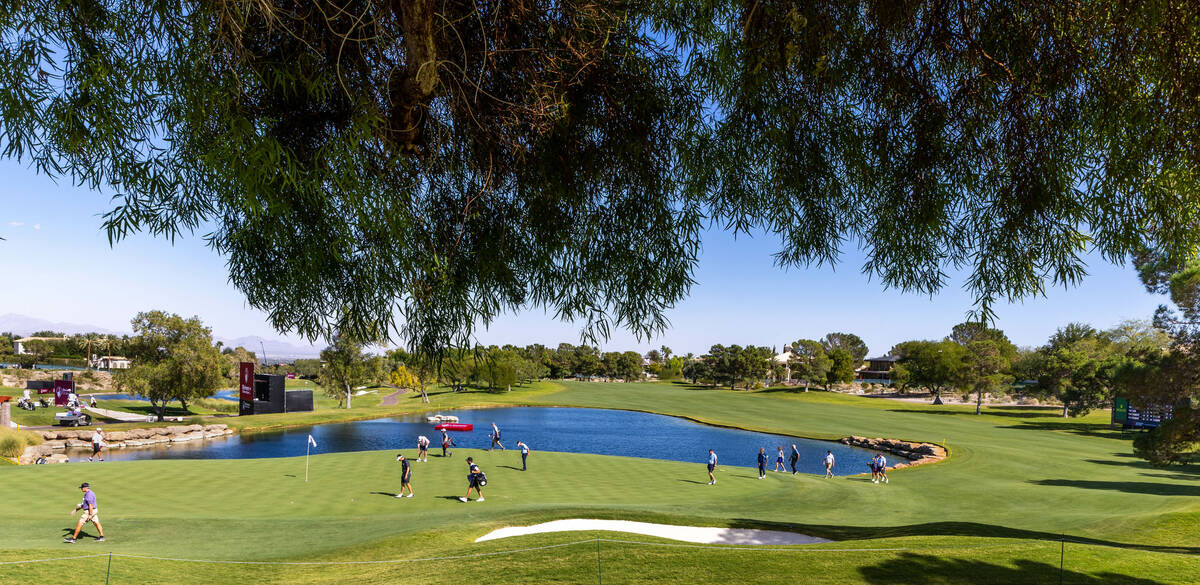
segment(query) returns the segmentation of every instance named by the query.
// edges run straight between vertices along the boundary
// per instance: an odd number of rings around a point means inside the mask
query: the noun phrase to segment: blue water
[[[515,454],[516,441],[524,441],[534,450],[613,455],[707,463],[707,449],[715,449],[721,465],[754,467],[759,447],[767,449],[769,471],[774,468],[778,444],[785,448],[785,466],[793,443],[802,453],[796,469],[806,473],[824,473],[821,461],[828,449],[836,456],[835,474],[864,472],[872,452],[835,443],[708,426],[678,418],[630,411],[569,408],[520,407],[509,408],[445,411],[460,417],[460,422],[475,424],[472,432],[450,432],[458,448],[487,449],[492,421],[501,428],[502,443]],[[432,457],[441,457],[440,434],[421,414],[401,417],[301,427],[270,433],[254,433],[160,447],[117,449],[106,452],[106,460],[158,459],[229,459],[286,457],[304,455],[309,433],[319,444],[312,452],[319,453],[398,449],[414,457],[418,435],[430,437]]]

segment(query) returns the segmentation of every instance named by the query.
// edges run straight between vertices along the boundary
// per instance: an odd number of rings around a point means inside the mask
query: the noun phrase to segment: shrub
[[[12,458],[19,457],[23,452],[26,446],[39,444],[43,441],[37,433],[26,431],[21,431],[10,429],[0,429],[0,457],[7,457]]]

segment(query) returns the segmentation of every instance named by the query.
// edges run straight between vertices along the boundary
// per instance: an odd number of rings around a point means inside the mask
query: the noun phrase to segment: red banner
[[[55,380],[54,382],[55,406],[64,406],[68,404],[69,400],[69,396],[74,390],[74,382],[66,380]]]
[[[289,379],[296,379],[296,374],[293,372],[289,372],[286,374],[286,378]]]
[[[239,391],[240,400],[249,402],[254,400],[254,364],[251,362],[241,362],[240,367],[240,393]]]

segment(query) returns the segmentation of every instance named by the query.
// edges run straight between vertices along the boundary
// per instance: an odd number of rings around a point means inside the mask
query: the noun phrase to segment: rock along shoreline
[[[105,433],[106,449],[118,449],[150,446],[173,443],[180,443],[232,435],[235,431],[224,424],[212,424],[208,425],[192,424],[109,432]],[[93,429],[79,430],[49,430],[40,432],[44,443],[27,447],[19,459],[19,464],[32,464],[43,457],[47,463],[67,463],[69,459],[62,451],[69,449],[90,449]]]
[[[886,452],[905,458],[909,462],[902,462],[886,467],[890,469],[900,469],[920,465],[939,462],[947,457],[947,450],[942,446],[930,443],[912,442],[881,438],[870,438],[858,436],[849,436],[836,441],[846,445],[877,451]]]

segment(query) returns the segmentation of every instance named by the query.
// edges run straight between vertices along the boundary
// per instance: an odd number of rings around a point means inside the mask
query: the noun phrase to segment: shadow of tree
[[[1128,440],[1135,436],[1135,432],[1111,428],[1107,423],[1069,422],[1061,419],[1056,422],[1049,422],[1031,421],[1000,428],[1005,428],[1040,431],[1061,431],[1084,436]]]
[[[1058,479],[1048,479],[1044,480],[1031,480],[1027,482],[1039,485],[1068,487],[1101,490],[1109,490],[1140,494],[1172,496],[1200,496],[1200,486],[1147,482],[1076,480]]]
[[[894,526],[846,526],[773,522],[740,518],[729,520],[729,526],[735,528],[751,528],[797,532],[839,541],[846,541],[915,536],[959,536],[993,538],[1002,538],[1059,542],[1063,534],[1013,528],[999,525],[970,522],[939,522]],[[1138,544],[1067,535],[1068,541],[1077,543],[1127,549],[1194,554],[1200,554],[1200,546],[1171,546]]]
[[[1061,409],[1054,407],[1030,406],[984,406],[982,415],[1016,418],[1045,418],[1063,420],[1061,416]],[[947,409],[942,407],[917,403],[909,403],[911,407],[889,409],[889,412],[916,413],[953,416],[976,417],[972,404],[967,404],[973,409]]]
[[[1095,464],[1111,466],[1129,467],[1148,471],[1167,472],[1171,473],[1156,474],[1152,473],[1141,473],[1146,476],[1166,478],[1170,479],[1191,480],[1200,479],[1200,467],[1185,466],[1157,467],[1140,458],[1134,461],[1127,461],[1096,459],[1086,459],[1085,462]],[[1112,455],[1126,458],[1137,457],[1131,454],[1115,453]]]
[[[1051,564],[1025,560],[1015,561],[1014,567],[975,560],[906,553],[878,564],[862,567],[858,570],[867,583],[895,585],[938,583],[951,584],[993,584],[1060,583],[1060,567]],[[1061,582],[1079,585],[1162,585],[1159,581],[1110,572],[1092,574],[1066,570],[1061,573]]]

